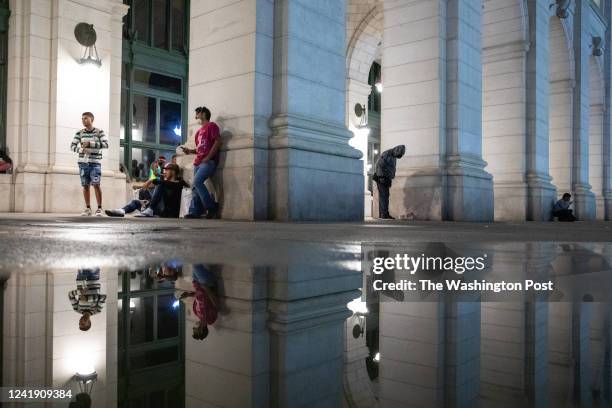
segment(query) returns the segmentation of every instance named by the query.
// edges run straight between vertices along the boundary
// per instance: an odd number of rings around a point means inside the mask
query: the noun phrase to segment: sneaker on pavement
[[[154,213],[152,209],[150,208],[146,208],[145,210],[141,211],[142,212],[138,215],[136,216],[147,217],[154,217]]]
[[[103,215],[102,208],[98,208],[95,213],[95,216],[100,217]]]
[[[107,216],[112,217],[124,217],[125,215],[125,211],[122,209],[115,209],[113,210],[106,210],[105,212]]]
[[[91,208],[87,207],[81,214],[81,216],[91,216],[92,214]]]

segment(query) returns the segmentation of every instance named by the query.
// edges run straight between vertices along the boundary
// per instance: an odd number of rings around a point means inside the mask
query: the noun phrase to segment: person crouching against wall
[[[375,173],[372,178],[377,184],[379,195],[379,218],[384,219],[395,219],[389,213],[389,208],[390,190],[396,171],[396,163],[397,159],[402,158],[405,153],[405,145],[399,145],[391,149],[384,151],[376,163],[375,169]]]

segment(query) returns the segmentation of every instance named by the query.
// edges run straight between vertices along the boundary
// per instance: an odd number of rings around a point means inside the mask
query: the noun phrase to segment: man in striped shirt
[[[100,268],[93,269],[79,269],[77,274],[76,283],[77,289],[69,292],[68,296],[74,311],[83,315],[79,321],[79,326],[80,330],[85,331],[89,330],[91,326],[91,322],[90,317],[95,314],[100,313],[106,300],[106,294],[100,294]]]
[[[94,115],[90,112],[84,112],[82,115],[82,123],[84,127],[75,134],[71,144],[71,150],[79,154],[78,160],[81,182],[86,208],[81,215],[86,216],[92,215],[90,204],[90,185],[94,185],[94,190],[98,207],[95,216],[102,216],[102,194],[100,186],[101,178],[102,149],[108,149],[108,140],[103,130],[93,127]]]

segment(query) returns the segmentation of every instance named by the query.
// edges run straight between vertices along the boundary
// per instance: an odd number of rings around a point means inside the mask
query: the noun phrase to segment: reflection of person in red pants
[[[180,298],[194,296],[193,309],[194,314],[198,317],[199,321],[193,328],[193,338],[199,340],[204,340],[208,334],[208,325],[212,325],[217,319],[218,314],[216,288],[216,276],[201,264],[193,265],[192,284],[196,292],[187,292],[182,294]]]

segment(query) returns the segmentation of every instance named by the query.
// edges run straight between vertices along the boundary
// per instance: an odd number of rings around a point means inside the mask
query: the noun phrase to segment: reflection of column
[[[290,265],[275,269],[270,278],[268,310],[269,314],[268,326],[270,330],[270,407],[317,406],[341,406],[343,393],[342,377],[344,362],[344,322],[350,315],[346,304],[360,294],[357,290],[361,285],[361,272],[326,266],[315,267],[303,265]]]
[[[121,55],[122,17],[128,7],[114,0],[96,0],[96,7],[90,7],[87,3],[59,0],[41,8],[35,0],[11,1],[10,33],[9,46],[11,53],[9,58],[8,103],[8,145],[15,164],[14,210],[20,212],[63,212],[77,210],[82,204],[76,154],[69,149],[74,132],[82,127],[80,120],[82,111],[92,111],[95,116],[94,126],[104,129],[110,140],[110,149],[104,151],[102,187],[105,192],[105,204],[118,206],[125,197],[125,180],[119,169],[119,97],[121,82]],[[94,23],[97,34],[96,46],[102,60],[102,67],[78,63],[84,48],[74,38],[74,28],[77,22]]]
[[[360,151],[363,155],[361,161],[363,162],[364,180],[367,180],[364,184],[364,216],[368,217],[372,216],[372,195],[368,189],[367,183],[368,171],[367,167],[368,157],[368,137],[371,130],[369,126],[365,128],[360,128],[356,126],[360,123],[360,119],[355,115],[355,105],[359,104],[366,107],[366,112],[368,105],[368,98],[372,89],[370,84],[360,82],[354,79],[349,79],[347,87],[347,119],[348,127],[354,136],[350,139],[349,144]]]
[[[427,406],[463,407],[476,405],[479,397],[480,337],[480,304],[476,302],[457,302],[451,301],[429,302],[396,302],[389,301],[381,303],[380,346],[380,372],[381,402],[383,407],[388,406],[418,407]]]
[[[549,314],[548,327],[549,335],[548,339],[549,355],[549,395],[551,407],[559,407],[565,405],[571,398],[570,387],[573,367],[572,362],[571,337],[572,329],[572,304],[568,302],[551,302],[549,305]]]
[[[91,317],[92,325],[88,331],[81,331],[78,326],[80,315],[73,310],[68,295],[69,291],[74,290],[76,270],[65,271],[21,273],[15,274],[9,279],[5,301],[6,309],[3,321],[5,331],[3,357],[4,384],[15,386],[46,386],[58,388],[72,389],[73,395],[78,393],[78,387],[72,378],[78,369],[92,366],[99,375],[91,394],[94,408],[107,406],[107,334],[107,311],[109,304],[105,304],[101,312]],[[107,297],[111,307],[110,313],[116,316],[116,291]],[[101,293],[106,293],[108,273],[101,273]],[[109,276],[116,281],[116,273]]]
[[[590,332],[589,334],[592,309],[593,303],[584,303],[579,301],[573,303],[572,318],[572,338],[573,370],[573,388],[572,393],[573,401],[580,406],[590,406],[591,402],[590,375]]]
[[[217,322],[209,328],[208,337],[202,341],[192,339],[192,327],[198,319],[193,313],[191,299],[185,302],[186,315],[189,323],[185,325],[185,396],[186,407],[219,406],[240,408],[269,406],[269,340],[265,324],[266,318],[266,269],[249,266],[226,266],[218,273],[220,310]],[[178,282],[176,287],[182,290],[193,291],[190,274],[183,269],[185,279]],[[231,392],[228,393],[227,384],[231,384]]]

